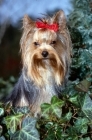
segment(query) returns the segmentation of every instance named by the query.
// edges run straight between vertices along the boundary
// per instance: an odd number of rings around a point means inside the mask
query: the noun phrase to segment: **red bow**
[[[43,28],[53,30],[56,32],[58,29],[58,24],[54,23],[55,24],[50,24],[50,25],[46,23],[37,21],[36,23],[36,27],[39,28]]]

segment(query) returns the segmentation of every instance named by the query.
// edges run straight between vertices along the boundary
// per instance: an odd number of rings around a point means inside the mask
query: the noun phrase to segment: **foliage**
[[[72,95],[65,94],[65,92],[61,99],[57,99],[59,98],[55,96],[51,99],[51,103],[45,103],[41,105],[42,112],[41,118],[33,118],[28,107],[16,108],[11,108],[10,105],[4,106],[6,105],[1,104],[0,107],[0,121],[1,119],[0,128],[0,140],[25,140],[23,139],[30,140],[40,140],[38,139],[45,140],[71,140],[91,140],[92,136],[92,130],[91,132],[92,122],[92,102],[88,94],[75,92],[76,93]]]
[[[41,105],[41,116],[38,118],[34,118],[31,113],[29,108],[27,107],[17,108],[13,108],[9,105],[0,104],[0,140],[25,140],[23,139],[30,140],[84,140],[91,140],[92,138],[92,83],[92,2],[89,0],[74,0],[73,2],[74,6],[74,10],[69,16],[69,23],[68,21],[69,29],[70,31],[73,44],[73,50],[71,70],[71,74],[69,78],[69,82],[67,88],[62,92],[60,100],[55,96],[52,98],[50,103],[45,103]],[[0,98],[4,98],[3,95],[4,93],[8,93],[11,89],[16,80],[12,81],[13,80],[5,81],[2,79],[0,79]]]
[[[46,112],[47,109],[48,110],[48,107],[46,107],[42,105],[42,107],[45,112],[44,118],[40,120],[40,130],[42,134],[41,137],[42,140],[67,140],[79,140],[83,139],[84,140],[88,139],[90,140],[91,136],[92,136],[91,131],[91,122],[92,116],[90,119],[90,113],[88,113],[89,111],[87,110],[91,110],[90,106],[89,108],[89,109],[84,105],[85,103],[85,99],[87,99],[89,104],[90,105],[92,104],[92,103],[88,95],[84,94],[82,94],[84,100],[81,104],[81,94],[75,94],[75,95],[68,97],[70,96],[63,96],[62,100],[61,100],[61,104],[59,104],[58,109],[62,108],[61,109],[61,116],[57,116],[57,113],[53,114],[51,108],[49,108],[49,112],[50,113]],[[53,107],[55,103],[56,104],[57,97],[53,97],[51,101],[51,107],[52,105],[52,100],[54,100]],[[85,111],[87,111],[88,111],[87,114],[85,116]],[[60,101],[59,99],[57,102],[57,105]],[[48,120],[47,118],[47,114],[49,114],[48,117]],[[62,103],[63,101],[63,105]],[[76,103],[77,101],[77,105]]]
[[[10,93],[12,89],[14,84],[15,84],[16,80],[12,75],[8,80],[4,80],[3,78],[0,78],[0,99],[6,98],[4,97]]]
[[[74,10],[69,16],[69,23],[70,29],[73,45],[73,54],[72,65],[71,67],[73,71],[74,69],[74,75],[75,73],[77,74],[75,78],[83,79],[84,78],[89,78],[92,82],[91,76],[92,78],[92,2],[89,0],[74,0]]]
[[[24,107],[20,109],[18,108],[19,109],[15,108],[16,109],[11,108],[11,106],[9,105],[3,106],[5,105],[1,104],[0,109],[0,116],[1,120],[0,129],[1,127],[0,136],[1,136],[0,139],[1,140],[1,138],[5,138],[3,139],[7,140],[5,139],[10,140],[21,140],[19,139],[23,140],[21,139],[25,140],[23,139],[32,140],[39,140],[39,134],[35,126],[36,126],[36,122],[37,120],[35,118],[31,117],[29,109],[30,108]],[[2,113],[3,112],[5,113]]]

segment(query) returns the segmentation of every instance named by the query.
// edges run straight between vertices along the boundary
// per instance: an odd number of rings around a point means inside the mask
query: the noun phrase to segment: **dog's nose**
[[[42,54],[43,57],[47,57],[49,53],[47,51],[43,51]]]

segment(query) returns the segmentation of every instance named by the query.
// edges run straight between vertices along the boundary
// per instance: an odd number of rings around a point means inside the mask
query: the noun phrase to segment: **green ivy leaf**
[[[12,133],[14,133],[19,125],[20,125],[22,116],[24,115],[22,114],[18,114],[14,115],[8,116],[4,118],[4,123],[6,124],[7,128],[11,130]]]
[[[92,101],[88,94],[87,93],[84,97],[83,101],[81,105],[82,110],[83,112],[89,120],[92,120]],[[80,100],[80,102],[81,102],[81,101]]]
[[[24,119],[22,123],[22,127],[21,130],[15,132],[11,139],[14,140],[40,140],[38,131],[37,130],[35,126],[36,124],[36,119],[28,117]]]
[[[72,116],[72,112],[69,111],[68,114],[67,112],[63,118],[65,121],[69,121],[70,120]]]
[[[78,137],[75,127],[74,128],[71,124],[67,130],[66,128],[66,131],[68,135],[67,140],[69,139],[70,140],[75,140],[73,139],[78,140]]]
[[[74,94],[76,95],[71,96],[69,99],[70,102],[78,106],[79,106],[78,98],[78,94]]]
[[[0,140],[5,140],[5,137],[3,135],[1,138],[0,136]]]
[[[82,81],[77,85],[76,85],[75,89],[78,91],[83,92],[88,92],[89,88],[91,84],[91,82],[85,79]]]
[[[19,113],[26,114],[30,113],[30,108],[28,106],[24,106],[22,107],[15,107],[14,110],[15,113]]]
[[[87,133],[89,120],[86,118],[77,118],[76,122],[75,120],[74,128],[76,129],[77,133],[87,134],[85,133]]]
[[[66,139],[69,140],[79,140],[77,136],[70,136]]]
[[[47,103],[42,104],[41,107],[42,112],[42,116],[45,116],[46,118],[50,116],[47,115],[53,115],[53,114],[57,116],[59,119],[61,117],[61,113],[62,113],[61,107],[65,105],[64,104],[65,102],[61,100],[56,96],[53,96],[51,100],[51,104]]]
[[[88,137],[84,138],[80,138],[79,140],[92,140]]]
[[[51,100],[51,104],[55,105],[53,106],[62,107],[64,105],[64,101],[63,101],[56,96],[53,96]]]
[[[0,116],[4,115],[4,109],[2,108],[0,108]]]
[[[45,140],[55,140],[55,135],[56,134],[52,133],[52,131],[49,131],[47,137],[46,136]]]
[[[88,137],[84,138],[80,138],[79,140],[92,140]]]

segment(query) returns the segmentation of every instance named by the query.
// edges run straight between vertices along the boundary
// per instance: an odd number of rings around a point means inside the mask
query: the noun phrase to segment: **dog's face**
[[[53,76],[55,81],[57,85],[60,85],[62,83],[67,72],[67,69],[70,62],[70,37],[66,26],[66,22],[65,17],[63,11],[60,11],[57,13],[51,18],[43,20],[43,22],[45,22],[49,25],[56,23],[58,26],[58,31],[56,31],[46,28],[38,28],[36,27],[36,23],[29,18],[30,17],[25,16],[23,22],[24,32],[21,41],[21,48],[22,52],[23,66],[26,67],[28,76],[29,77],[37,84],[40,85],[42,85],[43,81],[43,74],[44,76],[46,72],[49,71],[53,74],[50,74]]]

